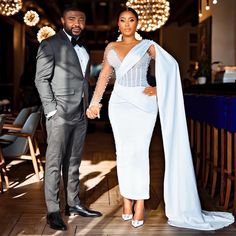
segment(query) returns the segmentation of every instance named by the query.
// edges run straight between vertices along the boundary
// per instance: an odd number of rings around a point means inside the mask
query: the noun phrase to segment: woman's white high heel
[[[124,221],[128,221],[132,219],[133,218],[133,214],[122,214],[122,218]]]
[[[143,225],[144,224],[144,220],[132,220],[131,225],[135,228],[137,228]]]
[[[144,220],[138,220],[132,219],[131,225],[135,228],[141,227],[144,223]],[[135,214],[136,209],[135,204],[134,202],[133,207],[133,214]],[[143,210],[143,217],[145,217],[145,207]]]

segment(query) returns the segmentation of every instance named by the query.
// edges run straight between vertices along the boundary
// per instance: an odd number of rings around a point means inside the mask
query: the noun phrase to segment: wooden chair
[[[3,193],[3,189],[2,176],[3,176],[5,181],[6,187],[7,190],[9,187],[9,182],[7,174],[6,166],[4,158],[2,153],[2,149],[0,145],[0,192]],[[0,115],[0,134],[2,129],[4,123],[5,117],[4,115]]]
[[[32,110],[31,111],[31,107],[27,107],[29,108],[24,108],[20,111],[16,117],[6,117],[5,123],[3,127],[3,129],[7,130],[9,132],[13,132],[21,130],[23,126],[30,114]],[[16,136],[12,135],[8,135],[7,133],[5,134],[0,136],[1,141],[2,140],[9,141],[13,142],[16,138]]]
[[[37,142],[35,138],[35,132],[39,123],[40,117],[41,116],[40,112],[35,112],[30,114],[21,130],[18,132],[9,132],[8,135],[12,135],[15,136],[15,140],[10,144],[2,149],[3,155],[6,161],[9,160],[18,159],[22,159],[31,160],[33,164],[33,166],[37,179],[40,180],[39,175],[39,168],[43,173],[43,168],[39,155],[36,154],[35,148],[39,150],[38,147]],[[39,163],[39,167],[38,169],[38,165]]]

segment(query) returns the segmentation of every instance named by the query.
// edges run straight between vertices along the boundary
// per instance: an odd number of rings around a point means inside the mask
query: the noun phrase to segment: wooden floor
[[[122,222],[121,217],[122,210],[121,201],[117,180],[114,144],[113,137],[103,122],[97,124],[96,131],[88,134],[86,141],[84,158],[81,164],[81,199],[86,205],[103,213],[103,217],[97,218],[84,218],[79,216],[71,217],[65,217],[62,211],[63,217],[68,226],[68,230],[64,232],[60,231],[54,231],[47,226],[45,217],[46,211],[44,200],[43,186],[43,182],[36,181],[31,163],[12,163],[8,166],[11,185],[10,190],[0,195],[0,235],[71,235],[112,235],[116,236],[121,235],[161,235],[171,236],[194,235],[236,235],[236,224],[230,226],[221,230],[208,232],[184,229],[168,226],[164,211],[163,194],[163,179],[164,165],[162,143],[159,129],[157,126],[152,142],[150,152],[151,180],[151,198],[146,203],[146,215],[145,224],[143,227],[135,229],[131,227],[130,222]],[[211,210],[218,210],[217,202],[211,200],[206,192],[200,192],[203,208]],[[63,212],[65,202],[61,202]],[[63,195],[61,192],[61,197],[63,200]],[[132,178],[132,169],[130,172]]]

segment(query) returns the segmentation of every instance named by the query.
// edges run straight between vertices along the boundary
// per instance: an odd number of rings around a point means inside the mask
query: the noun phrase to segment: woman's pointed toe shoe
[[[132,220],[132,222],[131,223],[134,228],[136,228],[140,227],[144,224],[144,220]]]
[[[128,221],[132,219],[133,218],[133,214],[122,214],[122,218],[124,221]]]

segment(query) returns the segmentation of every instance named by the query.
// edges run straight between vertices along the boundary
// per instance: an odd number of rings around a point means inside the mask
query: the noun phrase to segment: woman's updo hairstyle
[[[119,20],[119,18],[122,13],[126,11],[129,11],[133,13],[137,21],[138,21],[138,14],[134,9],[129,7],[124,6],[120,8],[117,14],[117,23]]]

